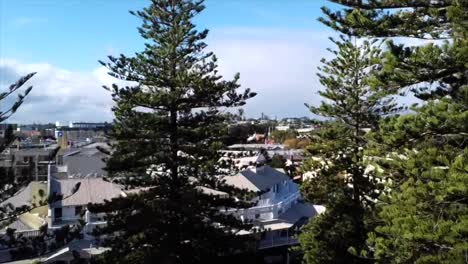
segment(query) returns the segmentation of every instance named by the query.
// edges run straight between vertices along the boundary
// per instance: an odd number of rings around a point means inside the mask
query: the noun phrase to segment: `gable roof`
[[[244,170],[233,176],[226,176],[222,178],[226,181],[226,184],[234,186],[241,189],[245,189],[256,192],[261,191],[265,191],[272,187],[276,184],[286,181],[290,180],[288,176],[275,169],[265,165],[257,168],[249,168]]]
[[[55,193],[65,196],[71,196],[60,201],[53,203],[51,207],[70,206],[85,205],[89,203],[102,203],[107,200],[121,196],[123,194],[121,186],[110,182],[105,181],[101,178],[92,178],[70,179],[55,179],[55,178],[50,181],[51,187],[51,193]],[[78,183],[80,183],[80,187],[76,193],[72,194],[73,190]]]
[[[20,190],[12,196],[1,203],[0,205],[3,206],[10,203],[15,207],[19,207],[25,205],[31,205],[32,195],[32,188],[33,182],[30,182],[27,186]]]

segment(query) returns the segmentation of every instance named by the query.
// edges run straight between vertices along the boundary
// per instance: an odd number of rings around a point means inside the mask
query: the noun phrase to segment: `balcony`
[[[300,198],[300,192],[296,191],[282,200],[274,204],[261,206],[257,206],[245,209],[233,209],[227,210],[228,213],[232,213],[238,217],[242,217],[246,219],[256,219],[256,215],[260,215],[266,213],[273,213],[274,216],[277,216],[279,211],[284,212],[292,206],[290,205]]]
[[[266,249],[275,247],[284,246],[295,245],[299,243],[297,239],[294,237],[277,237],[279,238],[265,239],[260,241],[258,245],[258,249]]]

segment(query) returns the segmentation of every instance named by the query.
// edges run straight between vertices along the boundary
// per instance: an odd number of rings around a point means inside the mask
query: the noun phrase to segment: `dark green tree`
[[[100,62],[110,70],[111,75],[123,80],[133,82],[130,86],[122,87],[115,85],[108,87],[116,104],[113,109],[115,116],[114,125],[109,134],[112,143],[112,154],[108,160],[106,168],[114,180],[139,191],[126,197],[115,199],[103,205],[97,205],[91,210],[107,213],[107,226],[98,232],[109,235],[104,244],[111,247],[102,260],[108,263],[198,263],[220,257],[227,257],[245,250],[245,236],[236,235],[238,231],[248,229],[249,225],[224,212],[222,208],[240,208],[250,205],[242,200],[246,192],[224,184],[220,175],[219,152],[227,131],[223,109],[245,105],[246,100],[256,95],[248,89],[239,94],[238,73],[233,80],[224,81],[217,71],[217,60],[213,53],[204,51],[207,46],[204,42],[209,30],[198,31],[191,20],[204,9],[203,1],[177,0],[153,0],[150,6],[132,14],[142,19],[143,25],[137,30],[145,40],[145,49],[134,56],[109,57],[110,62]],[[224,196],[209,190],[223,191]]]
[[[13,104],[2,111],[0,111],[0,123],[5,121],[15,113],[17,109],[21,106],[25,98],[30,92],[32,90],[32,86],[27,87],[22,93],[18,93],[19,91],[27,81],[37,73],[31,73],[22,77],[16,82],[8,87],[7,91],[0,93],[0,102],[6,100],[8,96],[10,96],[15,93],[17,93],[17,99]],[[0,142],[0,153],[14,140],[13,133],[6,133],[4,138]]]
[[[468,59],[467,29],[468,25],[468,2],[464,0],[438,0],[434,1],[418,0],[413,1],[397,0],[372,0],[368,1],[354,0],[331,0],[330,2],[338,3],[344,6],[343,10],[333,11],[325,7],[321,7],[326,17],[318,19],[330,27],[343,33],[363,37],[380,37],[385,38],[400,37],[431,40],[430,44],[417,46],[407,46],[389,41],[386,62],[380,80],[397,89],[406,88],[412,88],[420,98],[425,99],[449,95],[455,98],[461,87],[465,86],[468,81],[466,66]]]
[[[389,185],[391,192],[381,197],[383,201],[377,205],[381,224],[369,236],[370,246],[375,250],[374,255],[378,263],[466,263],[468,252],[467,232],[468,228],[467,192],[468,171],[467,167],[468,105],[468,0],[414,1],[349,1],[331,1],[344,5],[343,10],[335,11],[324,8],[326,15],[322,22],[344,33],[368,37],[400,37],[434,40],[424,45],[410,46],[389,41],[382,70],[378,75],[377,81],[403,93],[410,90],[426,102],[423,106],[413,108],[413,113],[384,121],[380,130],[372,134],[375,144],[374,155],[382,158],[376,163],[392,181]]]
[[[369,143],[365,131],[378,129],[380,119],[398,110],[391,96],[391,90],[383,86],[376,85],[375,75],[379,70],[382,55],[377,41],[365,41],[361,44],[356,44],[356,40],[342,35],[339,40],[333,40],[338,49],[331,51],[336,57],[328,61],[322,60],[324,66],[320,68],[319,80],[325,89],[319,93],[325,99],[319,107],[310,107],[312,112],[332,120],[331,122],[324,122],[319,130],[315,133],[313,142],[307,150],[311,158],[305,162],[303,171],[316,171],[316,176],[305,181],[301,187],[303,195],[311,203],[324,205],[326,209],[325,213],[312,219],[304,229],[299,238],[305,262],[310,263],[365,263],[369,261],[367,253],[369,249],[366,243],[367,234],[371,229],[374,221],[373,210],[375,201],[383,187],[376,175],[367,169],[366,154]]]
[[[271,159],[271,161],[269,165],[274,168],[276,168],[285,169],[286,165],[286,159],[281,155],[275,154]]]

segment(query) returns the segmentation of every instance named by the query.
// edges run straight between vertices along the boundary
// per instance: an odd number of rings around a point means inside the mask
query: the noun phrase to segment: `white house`
[[[84,228],[84,234],[90,236],[93,229],[97,226],[106,224],[103,218],[103,215],[91,213],[86,206],[89,204],[98,203],[104,203],[105,200],[110,200],[117,197],[127,195],[122,191],[122,187],[113,183],[105,181],[101,178],[73,178],[58,179],[50,176],[48,183],[48,192],[52,195],[58,195],[63,197],[62,199],[49,205],[47,217],[48,226],[52,229],[61,227],[65,225],[75,224],[80,220],[84,220],[86,224]]]
[[[260,194],[251,201],[255,202],[255,206],[245,209],[232,209],[227,211],[245,221],[252,221],[257,229],[262,230],[262,238],[259,245],[260,249],[297,244],[297,240],[293,236],[308,219],[320,213],[324,212],[325,208],[322,206],[309,204],[302,201],[298,185],[281,171],[265,165],[261,165],[257,167],[253,166],[240,172],[234,176],[225,176],[223,180],[228,184]]]

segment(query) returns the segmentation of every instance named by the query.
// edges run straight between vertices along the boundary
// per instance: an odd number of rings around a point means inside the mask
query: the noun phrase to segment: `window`
[[[81,213],[83,208],[81,207],[83,206],[76,206],[75,209],[75,216],[79,216]]]
[[[62,216],[62,208],[54,208],[54,215],[56,219],[59,218],[63,217]]]
[[[255,214],[255,219],[256,219],[260,218],[260,214]]]
[[[276,184],[274,185],[273,186],[273,192],[276,193],[278,192],[278,185]]]

